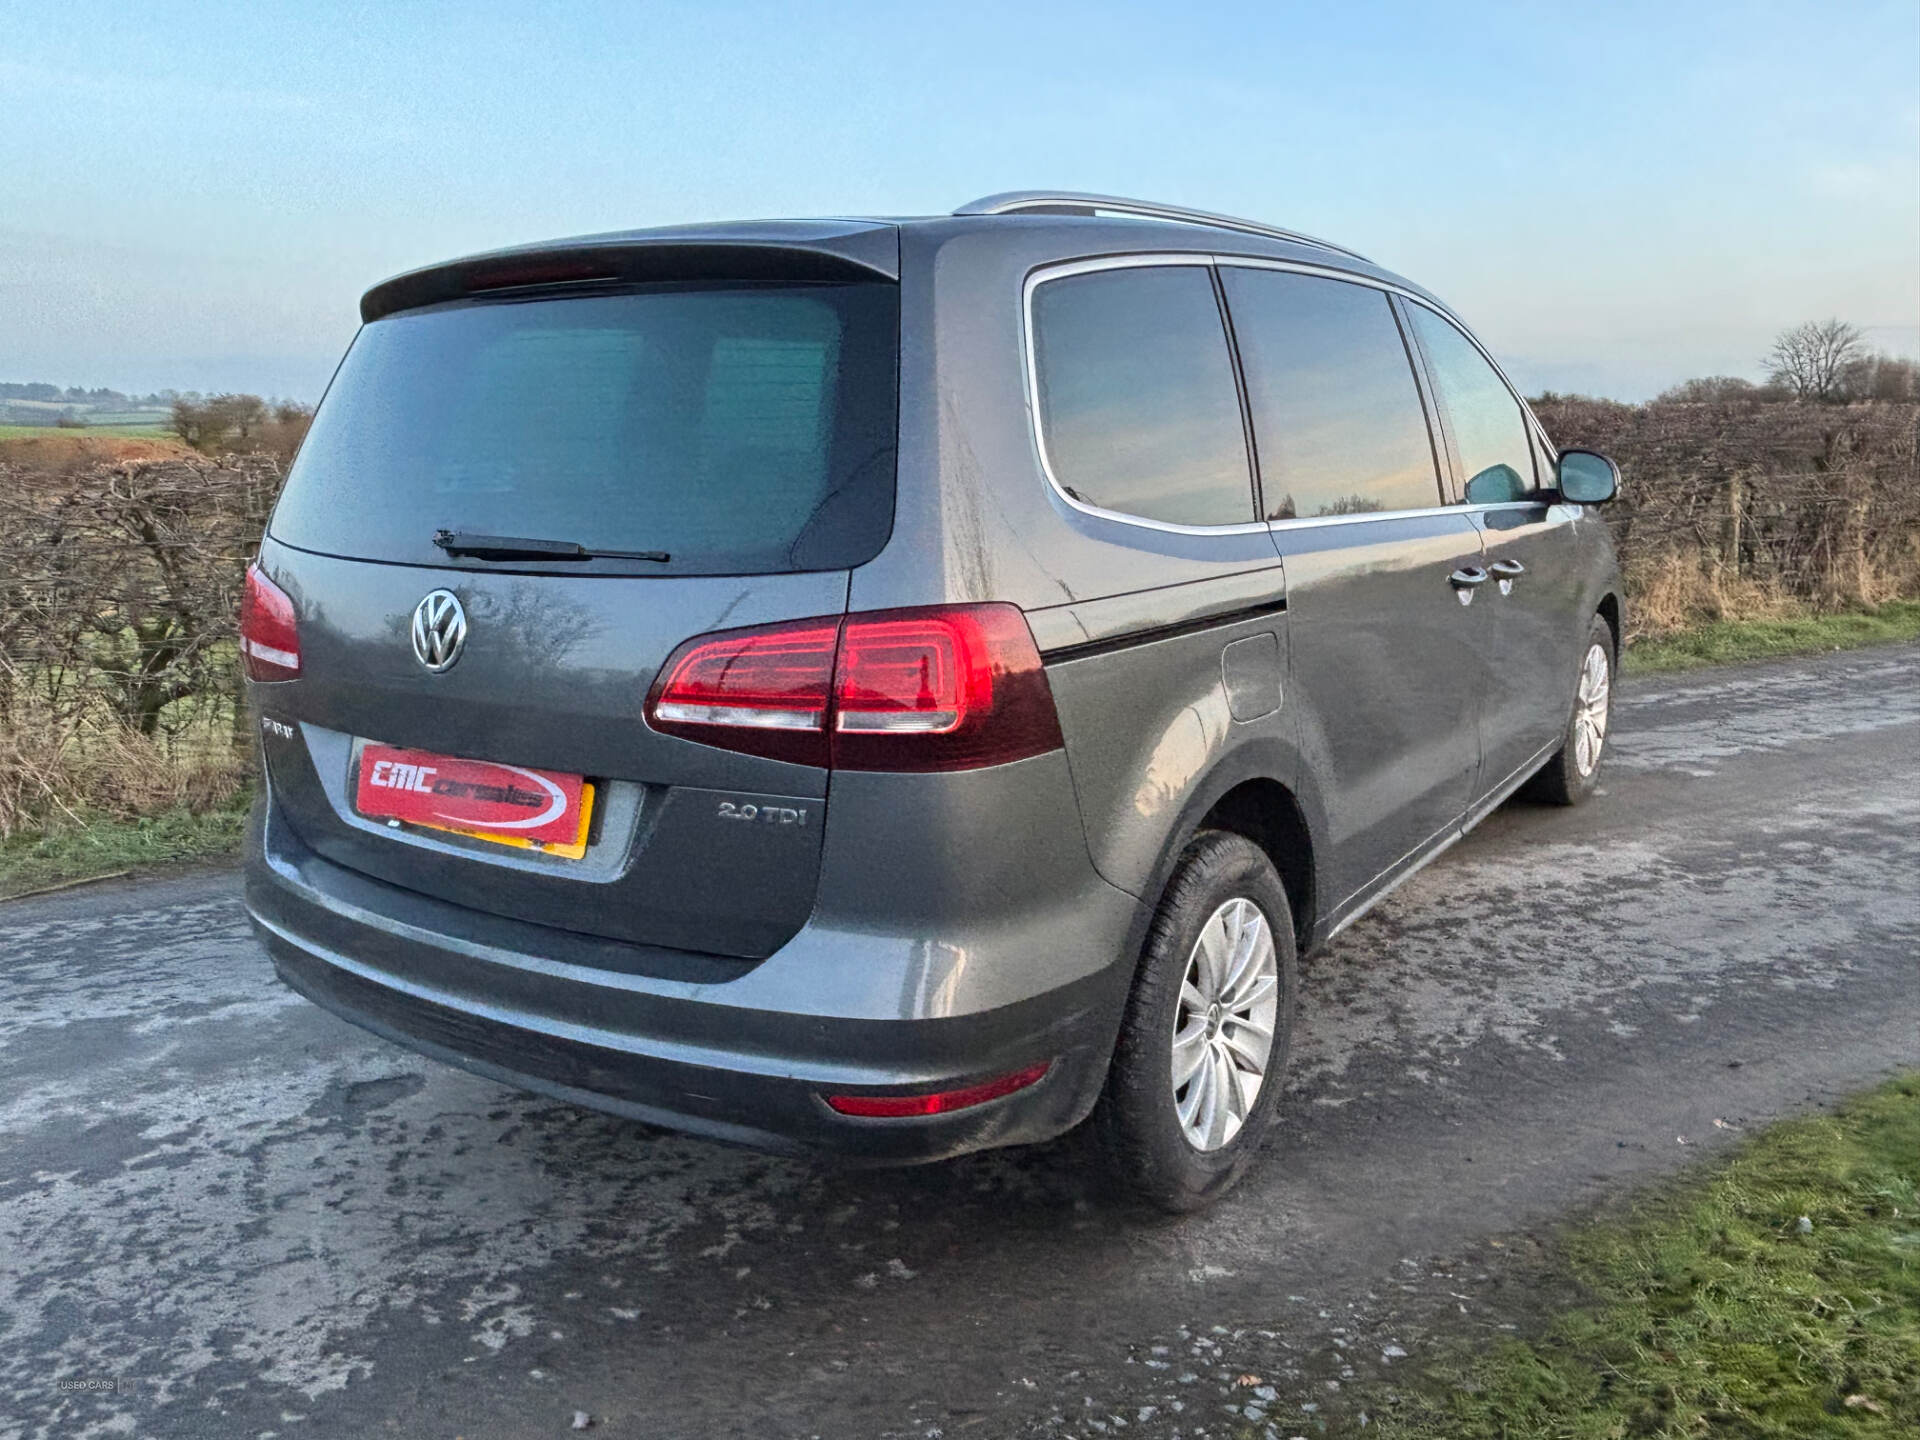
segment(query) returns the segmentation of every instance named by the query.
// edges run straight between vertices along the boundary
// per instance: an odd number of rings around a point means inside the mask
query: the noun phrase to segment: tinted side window
[[[1043,282],[1033,292],[1033,326],[1042,441],[1055,478],[1071,497],[1086,504],[1162,522],[1203,526],[1248,523],[1255,518],[1244,434],[1228,346],[1208,267],[1154,266],[1091,272]]]
[[[1409,355],[1385,293],[1365,286],[1286,272],[1228,266],[1222,272],[1246,378],[1266,506],[1271,519],[1426,508],[1441,503],[1432,446]]]
[[[1433,312],[1418,304],[1409,306],[1417,335],[1428,359],[1439,401],[1451,427],[1469,503],[1492,503],[1520,499],[1532,491],[1535,484],[1530,436],[1517,400],[1497,372],[1459,330]]]

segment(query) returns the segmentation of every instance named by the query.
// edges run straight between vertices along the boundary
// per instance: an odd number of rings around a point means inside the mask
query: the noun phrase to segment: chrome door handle
[[[1508,559],[1501,559],[1492,563],[1489,568],[1493,575],[1508,578],[1516,577],[1526,573],[1526,567],[1516,560]]]
[[[1487,570],[1479,566],[1465,566],[1454,570],[1448,578],[1461,605],[1466,606],[1471,604],[1479,586],[1485,584],[1490,577]]]

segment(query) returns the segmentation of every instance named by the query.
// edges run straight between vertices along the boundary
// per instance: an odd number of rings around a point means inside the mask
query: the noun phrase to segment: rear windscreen
[[[869,560],[887,540],[893,513],[898,307],[896,286],[864,283],[835,285],[683,286],[580,297],[463,302],[381,318],[362,328],[328,391],[290,474],[269,528],[282,543],[326,554],[417,564],[620,573],[752,573],[843,568]],[[432,541],[437,531],[575,543],[586,548],[668,553],[669,562],[452,562]]]

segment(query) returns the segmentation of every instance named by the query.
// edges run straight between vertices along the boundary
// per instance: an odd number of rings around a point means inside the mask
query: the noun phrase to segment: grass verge
[[[1584,1300],[1489,1350],[1455,1352],[1373,1405],[1371,1434],[1390,1440],[1617,1440],[1627,1437],[1738,1437],[1742,1440],[1869,1440],[1920,1435],[1920,1071],[1858,1098],[1837,1112],[1769,1127],[1728,1158],[1638,1202],[1623,1218],[1579,1226],[1559,1238],[1560,1263]]]
[[[1891,601],[1874,609],[1793,618],[1722,621],[1636,642],[1626,651],[1625,668],[1628,674],[1649,674],[1678,671],[1711,665],[1860,647],[1866,645],[1920,639],[1920,600]]]
[[[230,805],[200,814],[181,808],[157,816],[128,820],[88,816],[83,825],[68,824],[33,833],[22,833],[0,843],[0,900],[75,880],[109,875],[163,863],[226,857],[239,851],[251,795],[243,793]]]

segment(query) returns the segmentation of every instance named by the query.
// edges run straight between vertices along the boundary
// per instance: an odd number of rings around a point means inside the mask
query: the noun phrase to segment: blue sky
[[[1864,325],[1882,346],[1920,355],[1920,3],[1400,5],[766,4],[199,4],[0,1],[0,101],[6,180],[0,187],[0,377],[138,388],[241,388],[315,398],[352,333],[359,291],[397,269],[492,245],[628,226],[760,215],[930,212],[997,189],[1055,186],[1161,198],[1275,221],[1340,240],[1417,279],[1461,309],[1529,390],[1548,385],[1639,398],[1691,373],[1752,373],[1777,329],[1831,313]]]

